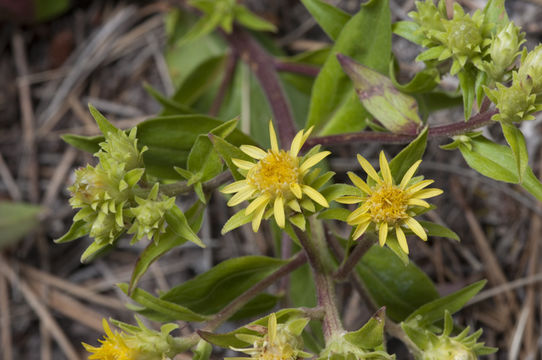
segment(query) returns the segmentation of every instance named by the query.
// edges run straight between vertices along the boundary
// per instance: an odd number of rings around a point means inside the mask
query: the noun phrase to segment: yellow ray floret
[[[329,155],[329,151],[318,152],[306,158],[297,156],[303,145],[308,138],[312,129],[298,132],[292,141],[290,149],[286,151],[279,148],[275,131],[271,121],[269,127],[271,149],[266,151],[255,146],[249,145],[243,145],[239,148],[255,161],[249,161],[238,159],[232,159],[232,161],[246,178],[225,186],[222,192],[228,194],[234,194],[228,202],[228,206],[235,206],[247,200],[251,202],[244,211],[246,216],[251,216],[252,227],[254,231],[258,230],[263,217],[268,217],[265,210],[272,208],[272,213],[279,227],[284,228],[287,219],[291,212],[301,212],[301,206],[313,208],[312,201],[324,207],[330,206],[327,201],[318,190],[306,183],[305,178],[313,167]],[[307,200],[312,203],[307,206]]]
[[[104,340],[99,340],[102,346],[96,347],[83,343],[83,345],[88,352],[92,353],[89,357],[89,359],[105,360],[133,360],[138,356],[138,352],[130,347],[126,341],[123,333],[117,333],[112,331],[105,319],[101,319],[105,333]]]
[[[348,175],[354,185],[360,189],[363,195],[359,196],[350,195],[341,197],[336,201],[347,204],[362,203],[359,207],[350,214],[347,219],[348,224],[356,226],[353,235],[353,239],[360,238],[372,223],[378,234],[379,242],[382,247],[385,243],[389,232],[394,231],[398,242],[402,250],[408,254],[408,246],[403,228],[408,228],[423,240],[427,240],[427,234],[419,222],[412,217],[416,213],[412,211],[414,207],[430,208],[430,204],[423,200],[442,194],[442,190],[434,188],[425,188],[434,182],[431,180],[411,181],[422,160],[415,162],[407,171],[398,185],[394,183],[390,168],[384,152],[381,152],[379,159],[381,176],[365,158],[358,154],[357,158],[361,166],[375,184],[371,186],[351,171]]]

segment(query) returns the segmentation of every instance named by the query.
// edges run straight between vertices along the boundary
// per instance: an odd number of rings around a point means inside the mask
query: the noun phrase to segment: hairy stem
[[[288,148],[296,133],[294,124],[294,120],[290,105],[283,89],[276,71],[273,57],[266,53],[256,41],[245,31],[236,27],[231,34],[223,34],[232,47],[249,66],[259,81],[267,98],[273,114],[277,127],[279,137],[283,148]]]
[[[181,181],[179,182],[162,185],[160,187],[160,192],[168,196],[174,196],[188,193],[194,190],[192,185],[187,185],[187,181]],[[203,184],[203,189],[205,193],[211,192],[223,184],[231,180],[232,176],[229,171],[225,171],[214,178],[208,181]]]
[[[314,276],[318,301],[318,305],[324,309],[323,330],[326,341],[326,343],[336,334],[344,331],[341,323],[335,298],[335,293],[334,284],[328,259],[327,249],[324,238],[322,226],[312,216],[309,220],[311,224],[312,233],[310,237],[304,232],[299,229],[294,227],[297,236],[302,246],[305,251]]]
[[[407,143],[415,139],[419,132],[408,134],[399,134],[383,132],[366,131],[360,132],[309,138],[304,145],[308,148],[318,144],[326,146],[327,145],[374,142],[379,143]],[[449,137],[464,134],[484,126],[491,123],[491,117],[497,113],[497,110],[489,110],[473,116],[466,122],[460,122],[437,126],[428,128],[428,138]]]
[[[347,279],[350,273],[365,254],[371,247],[375,242],[374,240],[367,236],[365,236],[358,240],[358,244],[335,273],[334,278],[339,281],[343,281]]]

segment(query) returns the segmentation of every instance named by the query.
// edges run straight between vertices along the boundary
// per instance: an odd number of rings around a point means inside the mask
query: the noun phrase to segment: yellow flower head
[[[246,335],[242,338],[248,341],[253,339],[253,347],[240,349],[232,348],[234,350],[243,352],[250,355],[252,359],[265,360],[295,360],[304,357],[311,357],[311,355],[301,350],[303,346],[303,342],[298,334],[294,334],[290,332],[285,324],[277,324],[276,313],[272,313],[268,319],[267,335],[260,337],[250,335]],[[245,360],[250,358],[245,357],[230,357],[225,360]]]
[[[329,155],[330,151],[317,152],[311,156],[299,157],[298,155],[304,143],[310,135],[312,128],[306,131],[301,131],[294,137],[289,151],[279,149],[276,135],[271,121],[269,126],[271,149],[265,151],[255,146],[243,145],[239,148],[245,153],[257,161],[255,162],[238,159],[231,159],[245,179],[233,183],[225,187],[222,192],[227,194],[236,193],[228,202],[228,206],[235,206],[246,200],[252,201],[244,211],[246,215],[251,217],[253,230],[257,232],[263,217],[271,216],[271,212],[265,214],[269,206],[273,208],[272,212],[279,227],[284,228],[287,211],[301,213],[301,207],[314,212],[314,202],[324,207],[329,207],[327,200],[313,187],[309,185],[307,176],[313,166]]]
[[[126,334],[122,333],[113,332],[110,327],[107,321],[103,318],[102,322],[105,333],[103,340],[99,340],[102,345],[100,347],[96,347],[83,343],[83,345],[88,352],[93,353],[89,357],[89,359],[107,360],[133,360],[137,359],[138,351],[132,348],[126,340]]]
[[[434,188],[426,188],[434,180],[412,180],[413,176],[421,162],[420,160],[413,164],[404,175],[399,185],[394,183],[387,159],[382,151],[379,158],[380,162],[381,177],[367,160],[358,154],[357,159],[364,170],[373,181],[374,185],[370,185],[352,172],[348,172],[349,179],[362,191],[363,196],[344,196],[336,200],[341,203],[350,204],[361,203],[361,206],[352,212],[347,219],[348,224],[356,226],[352,239],[358,239],[373,223],[379,235],[379,242],[381,246],[385,245],[389,230],[394,230],[400,247],[405,253],[409,252],[403,227],[407,227],[423,240],[427,241],[427,235],[420,223],[412,217],[416,214],[415,207],[429,208],[431,206],[424,200],[441,194],[442,190]]]

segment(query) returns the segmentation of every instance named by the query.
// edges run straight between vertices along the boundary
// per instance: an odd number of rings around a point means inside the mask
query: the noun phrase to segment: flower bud
[[[136,168],[140,168],[144,167],[142,157],[143,152],[147,151],[147,147],[143,147],[140,151],[137,146],[138,141],[136,137],[137,128],[133,127],[128,136],[124,131],[120,130],[106,134],[106,141],[101,143],[100,146],[104,152],[105,152],[113,159],[122,164],[125,164],[125,170],[128,171]]]
[[[135,216],[135,221],[128,231],[129,234],[135,234],[132,242],[138,241],[145,235],[150,239],[154,238],[157,242],[159,234],[164,231],[165,219],[165,213],[174,206],[175,201],[175,197],[167,197],[163,196],[163,200],[157,200],[159,186],[157,182],[151,190],[147,199],[144,199],[136,196],[135,200],[138,206],[130,209],[131,213]]]
[[[456,341],[452,338],[442,338],[440,342],[433,347],[425,351],[424,352],[421,359],[424,360],[477,360],[477,356],[475,352],[464,345],[460,342]]]
[[[512,122],[517,122],[527,120],[532,120],[535,118],[531,114],[540,109],[535,103],[536,99],[536,95],[532,94],[532,85],[526,81],[520,81],[519,76],[514,72],[512,85],[508,88],[500,83],[496,84],[497,88],[491,90],[487,88],[484,88],[487,95],[492,102],[495,103],[499,113],[493,116],[492,119],[497,121]]]
[[[527,53],[526,50],[523,54],[521,64],[518,71],[519,78],[523,80],[529,81],[532,85],[532,91],[534,94],[538,94],[542,93],[542,45],[538,45],[535,49]]]
[[[416,4],[417,11],[410,12],[408,15],[419,25],[422,32],[427,33],[431,30],[441,31],[445,31],[442,21],[446,16],[437,8],[432,0],[427,0],[425,1],[417,1]]]
[[[94,218],[91,226],[89,235],[94,238],[97,243],[100,244],[113,243],[114,240],[121,234],[125,227],[119,225],[116,220],[116,215],[113,213],[98,212]]]
[[[506,71],[514,62],[520,52],[519,47],[525,42],[524,33],[520,32],[520,28],[514,25],[515,24],[511,22],[500,31],[492,41],[487,53],[491,56],[491,62],[484,62],[484,68],[492,78],[500,81]]]

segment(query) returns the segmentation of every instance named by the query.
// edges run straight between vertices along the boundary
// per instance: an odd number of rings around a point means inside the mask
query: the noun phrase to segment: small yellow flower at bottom
[[[242,145],[240,148],[243,152],[257,161],[255,162],[238,159],[232,159],[233,163],[239,168],[239,172],[246,178],[228,185],[221,192],[228,194],[235,193],[228,202],[228,206],[235,206],[246,200],[251,201],[245,210],[245,215],[250,216],[253,230],[257,231],[269,205],[273,207],[273,215],[279,227],[284,228],[287,210],[300,213],[302,207],[314,212],[314,202],[326,208],[330,205],[321,193],[307,183],[306,178],[312,167],[329,155],[330,151],[317,152],[311,156],[299,157],[298,154],[313,129],[298,132],[292,141],[290,150],[286,151],[279,148],[275,131],[271,121],[269,125],[271,148],[266,151],[251,145]]]
[[[414,163],[406,172],[399,185],[395,185],[385,153],[381,152],[379,157],[381,177],[367,160],[358,154],[357,158],[363,169],[375,183],[373,187],[352,172],[348,172],[349,179],[362,191],[363,196],[344,196],[336,200],[341,203],[350,204],[362,203],[362,205],[352,212],[347,218],[347,223],[356,227],[353,236],[354,241],[366,232],[370,225],[374,224],[379,236],[379,242],[381,246],[385,245],[389,231],[394,231],[401,248],[407,255],[409,251],[403,227],[407,227],[423,240],[427,241],[427,234],[419,222],[414,219],[415,213],[413,209],[417,207],[429,208],[430,206],[424,199],[439,195],[444,191],[434,188],[426,188],[434,180],[422,180],[411,182],[413,176],[421,162],[420,160]]]
[[[96,347],[83,343],[83,345],[88,352],[93,353],[87,358],[91,359],[104,360],[136,360],[138,357],[138,351],[132,348],[126,340],[125,337],[126,335],[122,333],[113,332],[110,327],[107,321],[103,318],[102,322],[105,333],[103,340],[99,340],[102,346]]]

